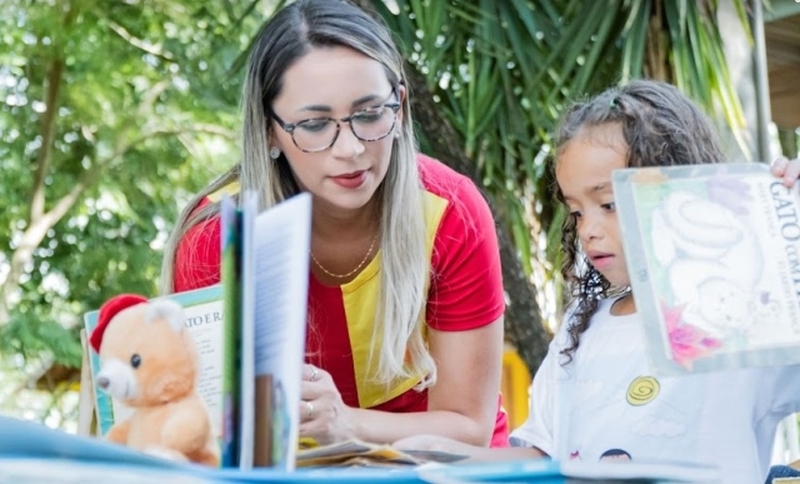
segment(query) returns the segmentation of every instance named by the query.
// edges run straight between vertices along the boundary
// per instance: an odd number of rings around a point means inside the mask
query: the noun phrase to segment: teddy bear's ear
[[[154,321],[158,319],[164,319],[175,332],[180,332],[184,327],[184,322],[183,307],[175,301],[167,298],[151,300],[147,310],[146,321]]]
[[[99,353],[103,336],[112,319],[120,312],[130,307],[147,302],[146,297],[136,294],[120,294],[106,301],[100,308],[96,326],[90,336],[90,343],[93,349]]]

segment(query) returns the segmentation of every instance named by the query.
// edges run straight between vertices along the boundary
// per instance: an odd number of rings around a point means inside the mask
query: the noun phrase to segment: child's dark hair
[[[635,80],[621,87],[611,88],[588,100],[574,104],[563,117],[555,138],[556,160],[573,138],[594,127],[610,124],[619,124],[628,149],[626,167],[665,166],[723,162],[725,158],[716,133],[707,117],[684,95],[672,85],[652,80]],[[566,255],[560,271],[578,302],[569,321],[568,333],[572,342],[562,352],[570,362],[579,345],[580,335],[587,329],[601,299],[612,295],[626,292],[629,288],[615,288],[581,255],[575,221],[572,217],[566,217],[562,229],[562,245]],[[560,189],[556,186],[557,198],[564,204],[564,199]]]

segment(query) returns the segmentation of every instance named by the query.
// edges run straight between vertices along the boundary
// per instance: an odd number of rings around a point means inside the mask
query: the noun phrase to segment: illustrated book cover
[[[654,373],[668,375],[763,366],[776,366],[800,363],[800,239],[799,200],[797,188],[788,189],[763,163],[725,163],[617,170],[613,175],[613,189],[633,295],[642,318]]]

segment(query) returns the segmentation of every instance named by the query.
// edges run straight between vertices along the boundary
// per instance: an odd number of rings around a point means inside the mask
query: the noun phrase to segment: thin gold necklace
[[[376,230],[376,233],[372,240],[371,244],[368,249],[364,257],[358,265],[354,269],[349,272],[345,274],[337,274],[333,273],[325,268],[317,259],[314,255],[312,251],[309,251],[312,259],[319,269],[323,271],[327,275],[334,278],[341,279],[349,278],[351,276],[357,273],[364,266],[368,259],[375,245],[378,238],[378,233]]]

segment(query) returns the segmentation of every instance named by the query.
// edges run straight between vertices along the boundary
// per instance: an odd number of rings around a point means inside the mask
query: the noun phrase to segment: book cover
[[[220,202],[221,280],[227,282],[223,286],[223,312],[224,316],[223,343],[223,363],[226,369],[222,376],[222,406],[223,426],[221,446],[221,467],[238,466],[240,433],[239,429],[240,417],[240,395],[241,363],[240,359],[241,305],[240,269],[238,262],[241,257],[241,214],[232,198],[225,195]]]
[[[798,191],[784,186],[762,163],[730,163],[618,170],[613,175],[613,187],[631,284],[638,311],[644,321],[647,344],[654,372],[667,375],[762,366],[774,366],[800,363],[800,223],[798,219]]]
[[[210,287],[164,296],[180,303],[184,309],[184,321],[194,338],[200,360],[198,381],[196,390],[207,406],[211,417],[214,434],[221,438],[223,426],[222,409],[222,386],[224,369],[223,358],[223,289],[221,285],[215,285]],[[95,408],[99,435],[105,435],[116,420],[125,419],[132,411],[93,385]],[[84,323],[87,335],[91,334],[97,323],[99,309],[84,314]],[[96,375],[100,370],[100,359],[96,352],[89,350],[89,359],[91,374]]]

